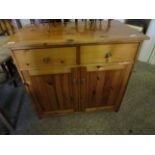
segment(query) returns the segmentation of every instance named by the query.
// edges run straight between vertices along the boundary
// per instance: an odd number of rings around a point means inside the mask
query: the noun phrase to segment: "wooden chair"
[[[0,35],[10,35],[14,34],[14,28],[12,24],[12,21],[8,19],[1,19],[0,22]]]
[[[9,82],[13,82],[14,86],[17,86],[17,82],[16,78],[17,76],[15,75],[18,75],[17,70],[14,64],[10,54],[10,51],[5,48],[1,47],[0,50],[0,66],[2,70],[6,75],[7,81]],[[5,37],[0,40],[0,45],[3,44],[3,41],[4,43],[7,37]]]
[[[4,63],[2,64],[1,65],[5,75],[5,79],[4,77],[1,81],[0,79],[0,90],[2,86],[7,85],[13,83],[13,84],[16,89],[17,85],[16,79],[14,79],[15,75],[14,76],[16,68],[14,68],[14,64],[12,67],[12,59],[8,59],[5,63],[5,66]],[[16,123],[13,124],[9,119],[7,115],[5,113],[3,109],[3,107],[1,107],[1,100],[0,102],[0,120],[6,127],[9,131],[11,131],[15,129],[15,125]]]
[[[41,19],[37,20],[33,19],[30,19],[31,24],[45,24],[45,23],[49,25],[49,26],[48,31],[49,32],[51,32],[51,27],[50,25],[53,24],[58,23],[62,23],[66,26],[68,25],[66,24],[72,20],[69,19]],[[78,26],[79,20],[83,22],[85,22],[86,26],[87,24],[88,20],[89,22],[89,29],[92,30],[96,30],[96,26],[97,20],[100,22],[100,28],[102,28],[102,23],[101,25],[103,19],[75,19],[73,20],[75,23],[75,27],[78,32]],[[111,23],[112,19],[108,19],[107,24],[106,30],[107,28],[107,30],[111,27]]]
[[[9,131],[12,131],[14,128],[13,124],[11,122],[4,112],[1,106],[1,101],[0,104],[0,120],[6,127]],[[7,80],[4,78],[0,78],[0,88]],[[2,75],[1,74],[1,76],[2,76]]]
[[[6,75],[7,81],[7,83],[13,83],[14,86],[17,87],[18,83],[17,81],[18,75],[17,69],[16,68],[14,64],[13,65],[13,61],[10,55],[6,60],[0,63],[0,65],[3,71]]]
[[[14,66],[13,61],[9,52],[10,51],[5,50],[4,48],[0,48],[0,61],[1,71],[0,76],[1,74],[0,79],[0,90],[2,86],[8,84],[13,84],[15,88],[16,86],[17,88],[17,79],[18,75],[15,65]],[[0,100],[0,121],[7,127],[9,131],[13,130],[15,127],[8,118],[3,110],[2,106],[1,108],[1,103],[2,103]],[[2,73],[5,77],[1,78],[2,77]],[[1,45],[3,42],[4,41],[1,41]]]

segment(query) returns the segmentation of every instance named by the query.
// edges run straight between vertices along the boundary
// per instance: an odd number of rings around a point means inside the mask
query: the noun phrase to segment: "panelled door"
[[[87,111],[110,110],[116,110],[123,96],[128,79],[129,75],[132,65],[128,64],[122,64],[117,63],[110,65],[109,63],[107,66],[103,65],[95,66],[97,65],[90,65],[82,67],[69,69],[67,68],[61,69],[61,71],[56,69],[52,69],[51,75],[49,70],[31,70],[27,72],[23,71],[24,76],[31,94],[39,112],[39,114],[45,115],[48,114],[60,114],[74,112]]]
[[[93,111],[109,109],[110,110],[116,110],[121,99],[123,95],[128,78],[130,71],[131,65],[115,64],[111,65],[105,66],[99,65],[101,66],[90,66],[81,68],[81,85],[80,100],[81,110],[86,111]]]
[[[32,70],[27,73],[27,76],[25,72],[24,78],[25,77],[27,77],[26,81],[27,81],[29,89],[33,98],[33,99],[36,103],[40,113],[44,115],[49,114],[59,114],[74,112],[78,110],[78,104],[79,100],[78,95],[78,90],[79,92],[77,80],[78,76],[78,68],[71,69],[65,68],[66,69],[61,69],[61,71],[55,69],[52,70],[51,75],[49,69],[47,75],[45,70]]]

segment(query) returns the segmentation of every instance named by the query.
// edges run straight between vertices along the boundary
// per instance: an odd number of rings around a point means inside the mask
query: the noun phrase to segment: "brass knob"
[[[99,70],[102,70],[103,68],[103,66],[97,66],[95,67]]]
[[[107,52],[105,55],[105,58],[111,58],[112,57],[112,53],[111,52]]]
[[[50,60],[51,59],[47,56],[43,58],[43,62],[46,64],[48,64]]]

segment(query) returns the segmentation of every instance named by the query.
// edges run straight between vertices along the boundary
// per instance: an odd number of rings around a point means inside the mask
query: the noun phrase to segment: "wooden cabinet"
[[[31,96],[37,111],[40,117],[52,114],[59,114],[74,113],[88,111],[116,111],[118,110],[126,88],[141,41],[148,38],[146,36],[116,21],[113,21],[111,27],[106,32],[102,30],[92,31],[88,29],[83,31],[82,26],[79,23],[79,31],[75,31],[73,25],[68,25],[68,29],[67,29],[61,25],[57,25],[57,30],[55,26],[51,35],[47,35],[46,31],[48,27],[39,25],[39,30],[35,31],[33,25],[20,31],[10,39],[12,43],[8,42],[8,46],[12,51],[12,55],[20,74],[24,84]],[[106,37],[102,36],[106,35]]]

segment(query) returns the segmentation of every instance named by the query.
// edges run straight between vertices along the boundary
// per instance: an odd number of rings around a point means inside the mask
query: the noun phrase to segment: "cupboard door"
[[[117,109],[124,93],[131,67],[131,65],[125,65],[115,64],[111,66],[96,66],[96,69],[94,66],[90,66],[81,68],[81,91],[80,95],[81,101],[81,109],[84,111],[89,111],[106,110],[110,110],[112,111]]]
[[[78,98],[79,98],[77,93],[78,89],[77,77],[77,69],[71,69],[71,71],[67,73],[47,74],[45,74],[41,75],[38,70],[37,72],[36,70],[30,72],[28,76],[30,77],[26,80],[30,82],[29,87],[32,96],[35,103],[39,107],[41,115],[52,114],[60,114],[73,112],[77,111],[78,107]]]

